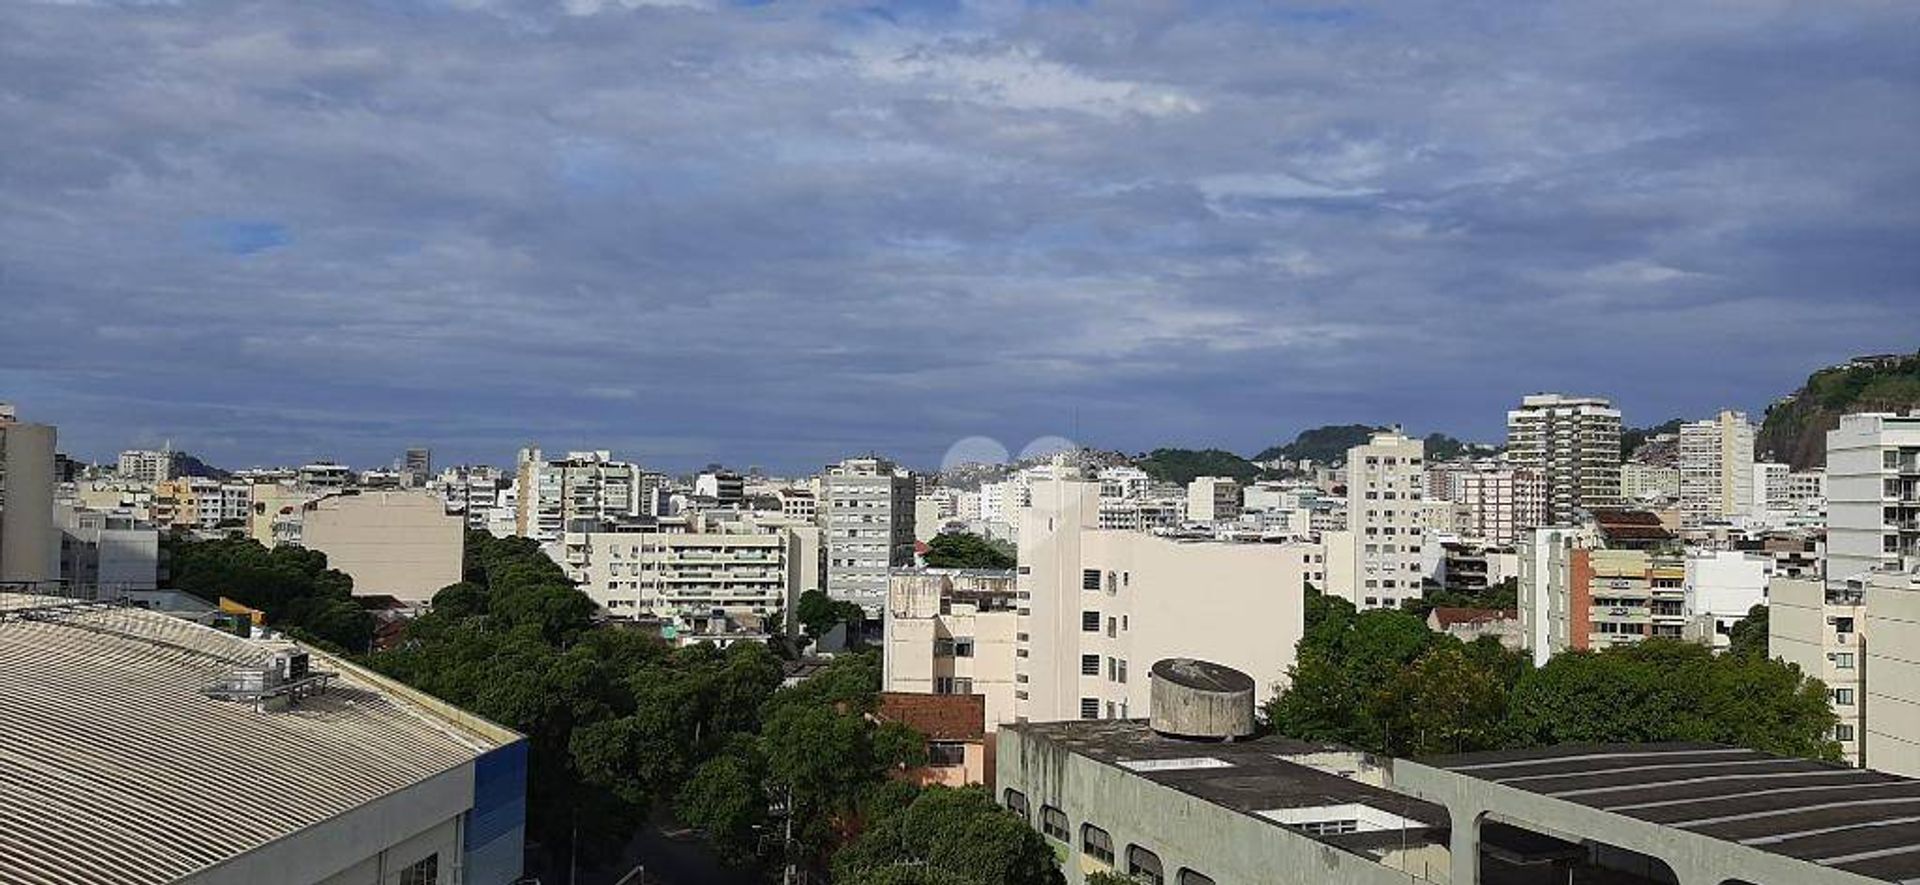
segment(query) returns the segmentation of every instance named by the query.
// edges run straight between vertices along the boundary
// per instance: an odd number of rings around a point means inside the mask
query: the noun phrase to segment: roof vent
[[[1254,707],[1254,680],[1245,673],[1220,664],[1188,658],[1173,658],[1160,660],[1151,667],[1150,727],[1162,735],[1187,739],[1213,741],[1230,740],[1251,735],[1255,730]]]
[[[311,695],[325,692],[336,673],[311,669],[309,653],[297,647],[275,651],[263,666],[237,666],[214,683],[203,687],[202,694],[210,698],[251,704],[257,711],[286,709]]]

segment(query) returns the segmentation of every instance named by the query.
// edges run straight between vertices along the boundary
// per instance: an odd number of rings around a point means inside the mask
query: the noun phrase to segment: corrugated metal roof
[[[172,882],[458,766],[502,742],[497,737],[475,733],[383,689],[376,680],[346,671],[329,691],[282,712],[257,712],[250,705],[207,698],[200,690],[236,665],[261,663],[271,648],[159,613],[123,608],[81,609],[35,619],[18,614],[34,598],[0,593],[0,671],[0,884],[25,885],[84,882],[105,885]],[[332,669],[339,665],[315,653],[314,667]]]

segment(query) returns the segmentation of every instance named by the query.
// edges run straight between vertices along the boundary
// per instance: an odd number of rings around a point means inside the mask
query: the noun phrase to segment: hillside
[[[1800,390],[1769,407],[1756,440],[1756,454],[1787,463],[1796,470],[1825,465],[1825,433],[1836,427],[1842,414],[1866,411],[1904,411],[1920,407],[1920,354],[1879,359],[1861,358],[1844,365],[1815,371]]]
[[[1279,458],[1296,460],[1310,459],[1317,463],[1324,464],[1344,461],[1346,453],[1352,447],[1366,443],[1373,432],[1387,428],[1360,424],[1322,426],[1303,431],[1290,443],[1272,446],[1255,456],[1254,461],[1267,461]],[[1475,452],[1492,452],[1492,447],[1466,443],[1445,434],[1434,432],[1424,438],[1428,459],[1437,461],[1447,460]]]
[[[1198,476],[1229,476],[1243,483],[1249,483],[1262,473],[1261,468],[1233,453],[1217,449],[1198,450],[1158,448],[1134,462],[1154,479],[1185,485]]]

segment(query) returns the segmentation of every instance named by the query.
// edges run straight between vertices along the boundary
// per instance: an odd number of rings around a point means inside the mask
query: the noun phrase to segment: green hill
[[[1272,446],[1255,456],[1254,461],[1265,461],[1281,458],[1297,460],[1310,459],[1321,464],[1344,461],[1346,453],[1352,447],[1366,443],[1372,433],[1388,428],[1361,424],[1321,426],[1303,431],[1290,443]],[[1492,451],[1492,448],[1463,442],[1445,434],[1434,432],[1424,438],[1427,457],[1431,460],[1448,460],[1473,451]]]
[[[1796,470],[1825,465],[1825,433],[1837,427],[1841,414],[1868,411],[1904,411],[1920,407],[1920,354],[1879,358],[1860,358],[1845,365],[1815,371],[1800,390],[1769,407],[1756,439],[1756,453],[1772,460],[1784,461]]]
[[[1175,482],[1184,485],[1199,476],[1229,476],[1243,483],[1249,483],[1261,474],[1261,469],[1246,459],[1233,453],[1217,449],[1198,450],[1161,448],[1154,450],[1134,463],[1156,480]]]

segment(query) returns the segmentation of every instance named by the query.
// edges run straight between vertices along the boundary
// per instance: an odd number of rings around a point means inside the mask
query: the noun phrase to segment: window
[[[1847,652],[1840,652],[1831,654],[1836,669],[1852,669],[1854,666],[1854,654]]]
[[[1207,876],[1189,869],[1182,868],[1179,873],[1175,885],[1215,885],[1214,880]]]
[[[1114,852],[1109,834],[1104,830],[1090,823],[1082,825],[1081,832],[1082,851],[1088,856],[1110,866],[1114,860]]]
[[[1101,616],[1098,611],[1087,610],[1083,611],[1082,620],[1082,628],[1083,632],[1099,632]]]
[[[1117,661],[1117,675],[1114,680],[1119,683],[1124,684],[1128,681],[1128,670],[1126,661],[1123,659]]]
[[[1065,843],[1070,841],[1070,830],[1068,820],[1062,811],[1051,806],[1043,806],[1041,812],[1041,824],[1043,833],[1047,836]]]
[[[935,741],[928,744],[928,764],[933,767],[956,767],[965,764],[965,744],[959,742],[941,741]]]
[[[1293,825],[1296,829],[1311,835],[1333,835],[1353,833],[1358,831],[1358,819],[1339,819],[1337,820],[1315,821],[1305,822]]]
[[[1088,591],[1099,591],[1101,588],[1101,574],[1099,570],[1093,569],[1083,569],[1083,590]]]
[[[1157,855],[1153,852],[1138,845],[1130,845],[1127,852],[1127,873],[1137,880],[1155,885],[1161,885],[1164,881],[1163,867]]]
[[[955,657],[970,658],[974,656],[974,644],[972,638],[953,639],[953,654]]]
[[[1024,824],[1030,822],[1030,810],[1027,798],[1022,792],[1008,787],[1004,792],[1004,803],[1007,808],[1018,815]]]
[[[1836,633],[1845,634],[1854,632],[1854,618],[1850,616],[1836,617],[1832,619],[1834,627]]]
[[[1080,719],[1091,720],[1099,718],[1100,702],[1097,698],[1086,698],[1082,697],[1080,701]]]
[[[1113,638],[1117,636],[1117,618],[1111,616],[1107,617],[1106,634],[1109,638]]]
[[[1854,740],[1855,734],[1853,725],[1843,723],[1835,726],[1834,735],[1834,740],[1844,742]]]
[[[436,852],[402,869],[399,878],[399,885],[435,885],[438,881],[438,856]]]
[[[1100,673],[1100,659],[1099,655],[1084,654],[1081,657],[1081,674],[1089,676],[1098,676]]]
[[[1854,704],[1854,688],[1835,688],[1830,691],[1832,703],[1839,706],[1850,706]]]

